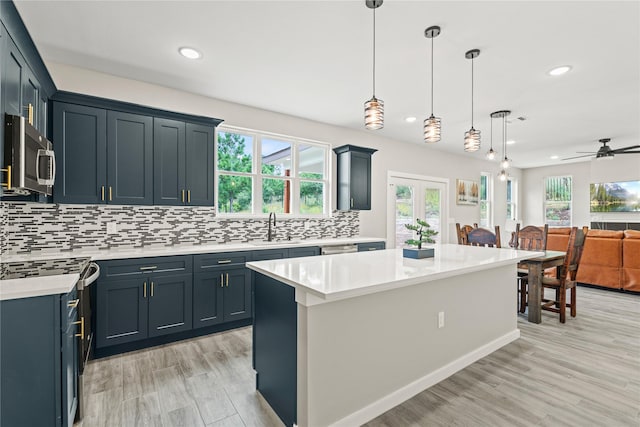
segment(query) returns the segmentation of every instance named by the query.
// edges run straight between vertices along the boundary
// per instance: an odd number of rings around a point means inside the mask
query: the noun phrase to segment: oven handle
[[[55,155],[52,150],[38,149],[36,156],[36,180],[39,185],[53,186],[55,179]],[[41,157],[47,157],[51,160],[49,162],[50,166],[49,172],[49,176],[45,178],[40,178],[40,161]]]
[[[81,289],[93,283],[99,277],[100,273],[100,268],[98,264],[94,262],[92,262],[87,266],[87,270],[91,269],[95,270],[93,274],[92,274],[88,277],[80,279],[78,283],[78,288]]]

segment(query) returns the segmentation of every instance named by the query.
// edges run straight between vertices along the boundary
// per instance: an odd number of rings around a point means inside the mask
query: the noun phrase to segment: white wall
[[[456,178],[479,181],[481,171],[491,172],[496,175],[498,171],[497,163],[474,159],[462,153],[462,136],[457,141],[443,141],[438,144],[460,144],[460,156],[441,152],[420,142],[413,144],[395,141],[370,131],[349,129],[206,97],[138,81],[126,79],[66,65],[47,62],[47,66],[56,84],[58,89],[129,102],[174,111],[223,119],[226,124],[328,142],[333,146],[348,144],[379,149],[373,156],[372,177],[372,210],[360,212],[360,234],[364,236],[386,237],[386,204],[387,170],[396,171],[449,179],[449,218],[464,224],[479,222],[479,206],[456,206],[454,193]],[[495,178],[495,204],[497,208],[494,217],[495,224],[503,226],[505,222],[506,185]],[[449,224],[449,241],[455,241],[454,224]],[[519,180],[522,172],[514,168],[510,173]],[[417,134],[415,139],[421,142],[421,135]]]
[[[635,154],[631,155],[618,155],[610,160],[593,160],[577,163],[571,163],[545,167],[526,169],[522,171],[522,186],[523,220],[523,224],[542,224],[544,220],[543,204],[544,196],[544,178],[550,176],[571,175],[573,179],[572,223],[576,226],[590,225],[591,221],[616,222],[640,222],[640,216],[636,213],[599,213],[591,214],[589,209],[590,197],[589,189],[591,183],[640,180],[640,155]]]

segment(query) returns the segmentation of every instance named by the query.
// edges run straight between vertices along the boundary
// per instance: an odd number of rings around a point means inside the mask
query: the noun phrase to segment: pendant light
[[[498,118],[502,118],[503,123],[503,148],[504,158],[501,162],[502,171],[498,174],[500,181],[506,181],[508,176],[506,170],[510,165],[510,161],[507,156],[506,149],[506,117],[510,115],[511,112],[508,110],[500,110],[490,114],[491,119]],[[491,147],[490,152],[495,153]],[[488,158],[490,153],[487,153]]]
[[[481,132],[475,129],[473,121],[474,115],[473,115],[474,75],[474,70],[473,66],[475,57],[476,59],[479,55],[481,50],[475,49],[465,52],[465,58],[470,59],[471,61],[471,129],[465,132],[464,143],[464,152],[474,152],[480,150],[481,140]]]
[[[375,46],[375,10],[382,5],[383,0],[366,0],[365,2],[367,7],[373,10],[373,94],[372,98],[364,103],[365,111],[365,129],[374,130],[382,129],[384,126],[384,101],[375,97],[375,69],[376,61],[375,55],[376,51]]]
[[[433,39],[439,35],[441,31],[440,26],[431,26],[425,30],[425,37],[431,39],[431,116],[424,120],[424,141],[427,143],[434,143],[440,141],[441,137],[441,119],[433,116],[433,111],[433,46]]]
[[[493,112],[490,116],[491,120],[490,121],[491,125],[490,126],[491,130],[490,135],[491,133],[491,142],[490,149],[486,154],[487,159],[492,160],[494,160],[496,156],[496,151],[494,150],[492,145],[493,141]]]

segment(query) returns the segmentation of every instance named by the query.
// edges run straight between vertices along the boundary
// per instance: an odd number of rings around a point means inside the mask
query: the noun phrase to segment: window
[[[217,130],[217,167],[216,171],[218,212],[223,215],[232,215],[237,214],[250,215],[274,212],[284,214],[309,215],[328,215],[329,186],[328,175],[329,144],[229,127],[222,127]]]
[[[507,182],[506,193],[507,209],[507,213],[506,218],[512,220],[516,221],[518,216],[517,213],[517,180],[508,177]]]
[[[493,196],[491,174],[482,171],[480,181],[480,193],[479,197],[480,209],[480,219],[479,226],[485,228],[490,228],[492,223],[492,200]]]
[[[551,226],[571,226],[572,190],[572,176],[557,176],[555,177],[547,177],[545,180],[545,200],[544,204],[545,216],[545,223]]]

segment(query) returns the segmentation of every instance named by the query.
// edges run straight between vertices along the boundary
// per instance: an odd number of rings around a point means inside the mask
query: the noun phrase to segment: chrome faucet
[[[275,212],[271,212],[269,215],[267,241],[271,242],[272,241],[275,234],[276,218],[276,216]],[[272,228],[273,225],[273,230]]]

